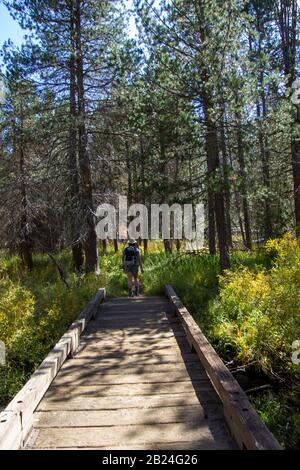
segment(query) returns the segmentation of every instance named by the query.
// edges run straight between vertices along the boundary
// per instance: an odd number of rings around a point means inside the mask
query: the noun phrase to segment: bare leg
[[[129,291],[131,291],[133,287],[133,275],[131,271],[128,271],[127,273],[128,283],[128,287]]]
[[[140,294],[139,293],[139,285],[138,274],[136,273],[137,274],[133,274],[134,279],[134,283],[136,295]]]

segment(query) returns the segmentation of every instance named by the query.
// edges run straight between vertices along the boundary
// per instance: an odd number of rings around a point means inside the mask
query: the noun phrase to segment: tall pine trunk
[[[200,55],[200,68],[199,70],[202,83],[201,92],[201,98],[204,115],[204,121],[206,129],[205,140],[205,144],[207,167],[209,180],[208,193],[208,208],[209,230],[209,245],[210,253],[213,254],[214,250],[215,228],[217,233],[221,272],[230,268],[230,259],[227,235],[227,230],[224,199],[224,185],[221,177],[217,128],[213,117],[210,110],[213,109],[213,89],[209,79],[210,75],[205,62],[205,58]],[[196,2],[196,12],[199,22],[199,33],[202,45],[207,41],[208,35],[208,31],[204,8],[204,2]]]
[[[263,64],[261,60],[262,48],[262,43],[265,37],[264,26],[261,13],[259,6],[256,10],[257,29],[259,32],[258,49],[259,75],[258,86],[259,86],[257,102],[256,101],[257,116],[259,123],[259,129],[258,136],[261,156],[262,166],[263,184],[267,191],[264,201],[264,233],[265,239],[271,238],[273,234],[272,220],[270,196],[270,179],[269,158],[268,141],[267,136],[264,135],[263,121],[265,120],[267,112],[265,91],[264,86],[264,81]],[[249,40],[251,53],[252,51],[252,42],[250,37]]]
[[[145,205],[146,205],[146,185],[145,164],[145,152],[143,143],[143,139],[144,138],[140,137],[140,146],[141,166],[141,186],[142,186],[141,190],[142,200],[141,202]],[[148,250],[148,238],[144,239],[143,238],[144,253],[146,254]],[[149,234],[149,226],[148,228],[148,236]]]
[[[245,239],[245,244],[248,249],[251,249],[252,245],[252,241],[250,220],[248,198],[248,194],[246,180],[246,168],[244,154],[244,144],[242,134],[241,114],[237,111],[235,112],[237,129],[236,133],[237,141],[237,156],[239,164],[240,174],[241,181],[240,186],[242,202],[242,207],[244,219]]]
[[[230,259],[227,235],[227,228],[225,211],[223,182],[219,176],[220,165],[217,129],[215,123],[210,114],[210,110],[212,109],[212,102],[205,85],[202,90],[202,101],[203,105],[206,129],[205,144],[207,162],[207,166],[209,177],[212,183],[209,183],[209,188],[208,201],[210,205],[214,204],[214,209],[218,241],[218,245],[220,257],[220,262],[221,272],[230,268]],[[208,82],[208,77],[205,73],[201,73],[204,85]],[[209,206],[209,222],[213,215],[212,207]],[[209,242],[210,240],[211,235],[209,235]],[[209,230],[213,229],[209,226]]]
[[[86,230],[84,242],[85,262],[85,268],[86,272],[99,272],[99,264],[97,244],[97,237],[95,227],[95,219],[93,205],[92,180],[90,158],[88,150],[88,143],[86,125],[85,94],[82,43],[81,14],[81,0],[76,0],[75,20],[76,30],[76,61],[77,83],[78,105],[78,152],[81,183],[81,200]]]
[[[73,261],[73,266],[76,271],[81,271],[83,266],[84,260],[82,247],[82,243],[80,237],[80,232],[78,228],[78,222],[80,218],[78,211],[80,203],[80,198],[76,150],[77,135],[76,124],[76,78],[75,55],[75,32],[74,3],[73,0],[70,3],[70,62],[69,66],[70,80],[69,110],[70,114],[69,137],[69,172],[70,178],[71,222],[72,255]]]
[[[281,45],[284,69],[285,74],[287,78],[287,85],[290,89],[296,78],[297,37],[298,0],[292,0],[288,2],[281,2],[276,8],[277,15],[281,38]],[[294,203],[296,232],[298,237],[300,237],[300,142],[296,131],[291,139],[291,153],[294,193]],[[296,104],[294,123],[295,131],[300,125],[300,105]]]
[[[228,245],[232,248],[232,238],[231,215],[231,199],[229,177],[228,179],[229,167],[227,149],[226,143],[225,128],[225,105],[224,100],[221,104],[222,114],[222,120],[220,132],[220,145],[222,156],[222,162],[223,174],[225,190],[225,201],[226,217],[227,235]]]

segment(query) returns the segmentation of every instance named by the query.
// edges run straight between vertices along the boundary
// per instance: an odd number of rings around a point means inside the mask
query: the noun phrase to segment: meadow
[[[141,277],[146,295],[163,294],[166,282],[172,285],[220,355],[232,370],[243,367],[252,374],[254,383],[258,376],[269,386],[264,390],[249,396],[263,420],[286,448],[300,448],[300,385],[300,366],[292,362],[292,343],[300,338],[300,244],[288,234],[282,239],[268,241],[265,246],[253,251],[235,251],[232,255],[232,268],[221,277],[219,273],[219,259],[204,253],[189,255],[182,253],[165,254],[160,243],[153,243],[144,259],[145,272]],[[101,257],[101,275],[76,275],[71,272],[71,254],[66,251],[55,255],[66,276],[69,288],[62,282],[56,266],[46,255],[36,254],[34,258],[35,267],[29,274],[18,257],[1,254],[0,267],[0,338],[6,345],[7,364],[0,367],[0,400],[2,409],[19,389],[95,293],[99,287],[106,286],[108,296],[127,295],[126,277],[121,268],[120,253],[115,254],[110,246],[107,255]]]

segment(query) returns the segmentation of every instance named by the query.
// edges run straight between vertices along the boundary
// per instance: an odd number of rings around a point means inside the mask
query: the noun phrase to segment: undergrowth
[[[267,425],[285,447],[294,448],[300,447],[300,389],[299,385],[300,367],[291,361],[293,341],[300,340],[300,244],[289,234],[279,240],[269,240],[265,247],[252,252],[236,250],[232,255],[232,268],[222,276],[219,276],[219,259],[204,253],[193,256],[180,253],[166,254],[159,243],[150,244],[149,252],[144,258],[145,272],[141,277],[146,295],[163,294],[165,284],[171,284],[223,359],[240,364],[255,363],[258,370],[263,371],[278,384],[271,390],[253,398],[254,405]],[[107,255],[101,257],[101,275],[80,276],[72,274],[70,252],[62,252],[55,257],[65,271],[69,287],[69,291],[61,280],[56,267],[46,255],[35,255],[33,272],[26,271],[18,257],[8,257],[2,254],[0,258],[0,339],[6,344],[7,360],[6,366],[0,366],[0,398],[2,408],[19,389],[87,303],[101,286],[105,286],[108,296],[126,295],[127,289],[126,277],[121,268],[121,253],[115,253],[110,246]]]

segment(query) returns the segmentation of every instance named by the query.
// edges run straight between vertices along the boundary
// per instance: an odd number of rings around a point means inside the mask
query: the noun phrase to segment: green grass
[[[270,430],[276,437],[281,444],[287,449],[300,449],[300,417],[299,396],[299,392],[283,390],[283,391],[275,393],[269,391],[253,399],[252,403],[262,419]]]

